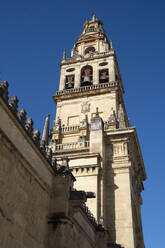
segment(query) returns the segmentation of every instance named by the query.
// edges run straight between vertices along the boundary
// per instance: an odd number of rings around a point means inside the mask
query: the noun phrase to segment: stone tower
[[[57,106],[56,116],[51,133],[51,139],[49,145],[52,149],[53,155],[60,162],[64,156],[69,157],[69,165],[72,172],[77,180],[75,184],[76,189],[94,192],[96,197],[89,199],[87,204],[99,222],[103,223],[109,234],[109,243],[120,243],[124,248],[144,248],[143,236],[141,218],[141,206],[142,202],[141,193],[146,175],[141,152],[135,127],[131,127],[129,123],[123,99],[124,90],[116,56],[111,41],[110,44],[103,28],[102,22],[94,14],[89,22],[87,19],[83,27],[83,32],[75,43],[71,53],[71,57],[67,58],[65,52],[61,61],[61,72],[59,90],[53,98]]]

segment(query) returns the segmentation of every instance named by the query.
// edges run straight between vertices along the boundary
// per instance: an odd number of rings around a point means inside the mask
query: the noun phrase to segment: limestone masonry
[[[71,57],[67,59],[65,48],[61,66],[59,89],[53,97],[57,107],[56,116],[51,131],[49,127],[50,115],[46,117],[42,138],[38,130],[33,130],[33,122],[31,118],[26,119],[26,111],[22,109],[18,110],[18,99],[14,96],[8,102],[8,82],[0,82],[0,231],[0,247],[5,248],[83,248],[103,248],[107,247],[144,248],[141,214],[141,206],[142,202],[141,193],[146,175],[142,156],[135,127],[130,127],[123,99],[124,90],[115,52],[104,31],[102,22],[94,14],[91,20],[85,22],[82,33],[75,43],[71,53]]]

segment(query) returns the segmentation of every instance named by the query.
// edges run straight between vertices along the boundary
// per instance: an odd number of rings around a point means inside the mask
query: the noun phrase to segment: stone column
[[[111,64],[111,66],[109,70],[109,81],[115,81],[115,63],[116,65],[115,59],[116,58],[112,57]]]
[[[64,70],[65,69],[61,68],[60,82],[59,90],[63,90],[65,87],[65,75]]]
[[[97,64],[93,64],[93,84],[98,84],[99,82],[99,76],[98,73],[99,75],[98,69],[98,65]]]
[[[80,66],[77,66],[75,72],[75,81],[74,88],[79,88],[80,87],[81,73]]]
[[[115,231],[115,241],[120,244],[124,247],[129,248],[135,248],[135,239],[134,234],[133,217],[132,208],[131,185],[131,162],[129,159],[128,148],[128,144],[129,140],[126,138],[111,139],[113,148],[112,162],[113,182],[114,192],[113,190],[114,198],[114,214],[115,218],[113,219],[114,223]],[[108,208],[107,211],[108,214]]]

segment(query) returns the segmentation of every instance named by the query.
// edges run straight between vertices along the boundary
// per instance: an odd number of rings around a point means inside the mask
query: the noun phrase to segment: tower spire
[[[42,142],[43,143],[45,143],[43,144],[48,145],[49,133],[49,126],[50,118],[50,114],[49,114],[46,116],[45,123],[43,131],[42,140],[41,138]]]

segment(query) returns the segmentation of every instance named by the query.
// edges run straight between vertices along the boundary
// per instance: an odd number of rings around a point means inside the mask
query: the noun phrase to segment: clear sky
[[[62,57],[63,49],[65,46],[68,57],[73,44],[82,31],[82,26],[86,18],[90,18],[93,12],[103,21],[108,38],[113,40],[114,47],[116,51],[125,90],[125,102],[127,111],[131,121],[132,125],[137,127],[140,142],[148,177],[147,181],[144,184],[142,215],[143,219],[144,239],[147,248],[165,247],[165,236],[164,232],[165,220],[165,169],[164,156],[165,148],[164,143],[165,137],[164,133],[165,115],[164,111],[165,85],[163,73],[165,64],[164,62],[165,56],[165,1],[143,0],[85,0],[81,1],[31,0],[0,0],[0,80],[7,80],[10,84],[9,88],[10,96],[17,95],[20,101],[19,108],[24,107],[28,113],[28,117],[32,117],[35,123],[35,128],[42,130],[44,123],[44,119],[47,113],[51,113],[51,124],[55,116],[55,105],[52,99],[52,96],[58,88],[59,78],[59,64]]]

